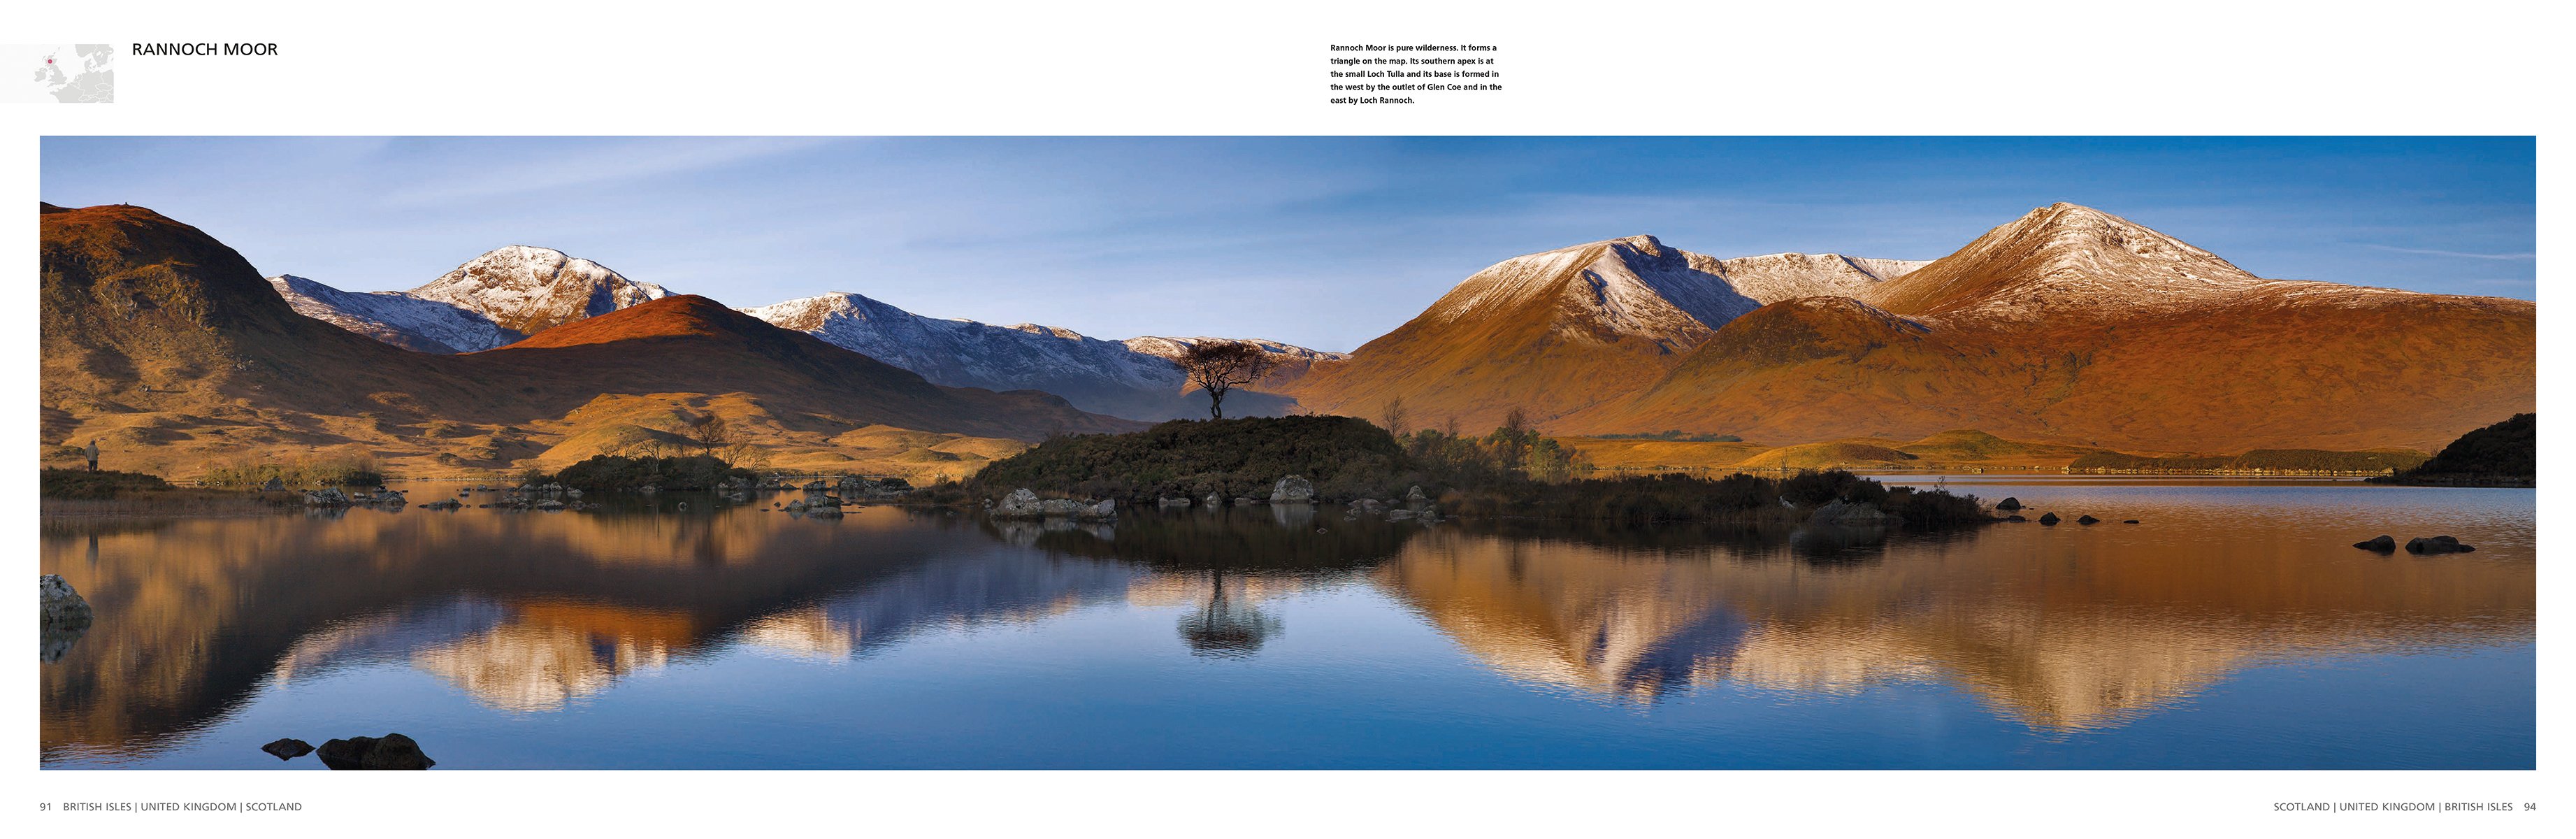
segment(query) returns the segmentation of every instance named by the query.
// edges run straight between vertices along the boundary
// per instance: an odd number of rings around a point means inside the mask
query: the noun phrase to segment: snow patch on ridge
[[[1926,262],[1787,253],[1720,259],[1670,248],[1648,234],[1579,245],[1505,260],[1468,277],[1426,310],[1416,323],[1438,325],[1500,315],[1541,299],[1554,299],[1579,315],[1579,321],[1559,323],[1560,329],[1581,333],[1585,323],[1617,334],[1651,339],[1677,349],[1689,347],[1723,324],[1768,303],[1800,297],[1827,295],[1856,296],[1869,287],[1920,268]]]

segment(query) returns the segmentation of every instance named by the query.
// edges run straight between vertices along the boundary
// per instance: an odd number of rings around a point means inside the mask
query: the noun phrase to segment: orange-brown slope
[[[831,425],[874,425],[1032,440],[1051,434],[1134,430],[1144,424],[1079,411],[1059,397],[1035,391],[1003,391],[935,386],[918,375],[794,331],[785,330],[698,295],[679,295],[568,323],[503,347],[458,357],[459,366],[486,375],[547,384],[529,398],[545,415],[561,415],[603,393],[755,393],[772,413],[830,418],[814,430]]]
[[[441,376],[432,361],[294,313],[240,255],[201,231],[144,208],[122,205],[69,209],[44,204],[40,206],[40,397],[49,441],[74,417],[104,413],[178,412],[255,421],[261,406],[285,403],[337,415],[401,411],[400,403],[431,398],[454,402],[476,401],[472,384]]]
[[[1490,267],[1465,280],[1415,318],[1355,351],[1349,360],[1316,363],[1302,378],[1264,383],[1317,410],[1376,417],[1387,402],[1401,398],[1419,425],[1436,426],[1453,419],[1468,429],[1493,427],[1515,407],[1542,422],[1634,391],[1662,376],[1687,348],[1706,336],[1715,313],[1753,306],[1686,253],[1642,235],[1518,257]]]

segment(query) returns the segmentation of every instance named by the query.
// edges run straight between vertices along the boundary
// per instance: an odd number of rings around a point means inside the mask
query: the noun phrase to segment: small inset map
[[[18,102],[108,103],[114,101],[113,46],[106,44],[51,44],[47,45],[0,45],[0,88],[0,101]]]

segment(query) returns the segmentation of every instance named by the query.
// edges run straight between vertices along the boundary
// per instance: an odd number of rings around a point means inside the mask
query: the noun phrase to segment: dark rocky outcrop
[[[2054,512],[2049,512],[2042,515],[2038,521],[2043,525],[2054,526],[2060,522],[2060,518]]]
[[[94,618],[94,611],[82,596],[59,575],[46,574],[40,576],[40,622],[44,628],[76,629],[88,627]]]
[[[2008,512],[2021,510],[2023,506],[2021,502],[2015,497],[2007,497],[1996,503],[1996,509]]]
[[[335,770],[426,770],[437,763],[427,756],[411,738],[397,733],[390,733],[381,738],[359,736],[346,739],[331,739],[318,749],[320,760],[329,768]]]
[[[2412,539],[2406,544],[2407,552],[2418,554],[2442,554],[2474,551],[2475,547],[2461,543],[2454,537],[2447,535],[2438,535],[2433,537]]]
[[[2353,547],[2360,549],[2369,550],[2385,553],[2392,553],[2397,549],[2398,545],[2392,536],[2384,534],[2371,539],[2354,543]]]
[[[2101,520],[2091,515],[2087,514],[2079,517],[2076,522],[2080,525],[2091,525],[2099,523]]]
[[[291,738],[281,738],[262,746],[261,750],[274,756],[283,761],[303,756],[314,751],[314,747],[302,740]]]

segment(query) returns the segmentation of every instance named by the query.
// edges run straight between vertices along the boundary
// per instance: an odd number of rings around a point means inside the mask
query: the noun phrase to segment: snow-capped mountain
[[[2065,317],[2123,317],[2221,302],[2275,283],[2249,273],[2211,253],[2131,221],[2091,208],[2063,202],[2036,209],[1991,231],[1926,269],[1852,296],[1895,312],[1935,317],[1946,315],[2026,321]]]
[[[1409,325],[1430,328],[1489,319],[1542,301],[1552,303],[1563,329],[1647,339],[1669,349],[1686,349],[1720,325],[1769,302],[1821,294],[1856,295],[1877,284],[1923,266],[1925,262],[1789,253],[1721,259],[1668,247],[1649,234],[1567,247],[1505,260],[1463,280]]]
[[[631,281],[599,264],[546,248],[512,245],[485,253],[425,285],[405,292],[346,292],[316,281],[291,275],[268,278],[271,285],[298,312],[398,346],[436,353],[476,352],[505,345],[551,327],[669,296],[661,286]]]
[[[740,310],[783,328],[808,333],[830,343],[911,371],[941,385],[1002,390],[1036,389],[1061,396],[1084,410],[1135,419],[1155,420],[1206,415],[1204,395],[1191,399],[1185,375],[1170,359],[1197,339],[1140,338],[1122,342],[1090,338],[1068,329],[1030,324],[1003,325],[921,316],[859,294],[835,293]],[[1238,393],[1229,400],[1230,415],[1277,413],[1290,403],[1264,394]],[[1254,341],[1266,350],[1295,360],[1339,356],[1271,341]]]
[[[485,253],[409,293],[421,299],[448,302],[480,313],[500,326],[525,336],[578,319],[598,315],[670,295],[662,286],[632,281],[597,263],[548,248],[512,245]]]
[[[2145,450],[2232,453],[2261,448],[2357,449],[2388,446],[2436,449],[2464,428],[2531,408],[2535,306],[2531,302],[2258,278],[2209,252],[2110,213],[2062,202],[2032,210],[1929,265],[1852,294],[1783,300],[1727,323],[1646,389],[1557,420],[1550,431],[1587,433],[1669,429],[1732,434],[1772,443],[1867,437],[1902,440],[1969,427],[2001,437]]]
[[[1399,397],[1416,416],[1441,422],[1453,416],[1469,428],[1490,427],[1513,408],[1541,421],[1630,393],[1662,376],[1678,358],[1727,323],[1768,303],[1815,295],[1858,295],[1927,264],[1922,262],[1789,253],[1722,259],[1668,247],[1652,236],[1640,235],[1578,245],[1504,260],[1467,277],[1410,322],[1356,350],[1347,363],[1323,364],[1284,389],[1308,407],[1367,416]]]

